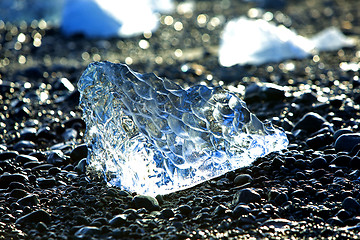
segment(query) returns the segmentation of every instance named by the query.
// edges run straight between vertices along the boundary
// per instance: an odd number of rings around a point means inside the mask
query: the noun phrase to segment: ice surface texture
[[[263,156],[268,153],[286,148],[288,141],[285,133],[281,130],[275,128],[269,123],[263,123],[247,109],[246,104],[234,94],[219,87],[211,88],[201,85],[194,86],[186,90],[169,80],[160,78],[153,74],[140,74],[133,71],[126,65],[107,62],[96,62],[90,64],[81,77],[78,86],[81,94],[80,101],[87,127],[86,136],[89,147],[88,163],[90,168],[103,174],[110,185],[116,185],[128,190],[151,195],[168,193],[194,185],[238,168],[248,166],[258,157]]]

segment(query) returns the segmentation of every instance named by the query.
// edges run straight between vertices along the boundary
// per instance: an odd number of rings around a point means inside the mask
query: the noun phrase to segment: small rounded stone
[[[237,176],[236,176],[234,180],[234,183],[237,185],[242,185],[252,181],[252,177],[248,174],[241,174]]]
[[[149,211],[153,211],[160,210],[160,207],[158,202],[156,198],[149,196],[142,195],[138,195],[134,197],[132,201],[136,209],[143,208],[147,209]]]
[[[335,148],[337,152],[350,152],[356,145],[360,143],[360,133],[346,133],[348,134],[344,134],[338,137],[335,143]]]

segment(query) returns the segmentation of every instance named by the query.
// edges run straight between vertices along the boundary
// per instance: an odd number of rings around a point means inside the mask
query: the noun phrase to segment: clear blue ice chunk
[[[172,81],[158,77],[154,74],[140,74],[133,71],[126,65],[107,62],[94,62],[89,65],[80,78],[78,85],[80,93],[80,105],[83,110],[83,117],[87,125],[86,134],[86,139],[89,149],[88,159],[89,171],[95,171],[105,177],[108,183],[130,191],[149,195],[164,194],[187,188],[225,173],[232,170],[251,165],[257,158],[274,151],[278,151],[287,147],[288,140],[284,131],[273,127],[270,122],[262,123],[254,114],[250,113],[244,102],[234,94],[220,87],[212,88],[201,85],[194,86],[186,90]]]

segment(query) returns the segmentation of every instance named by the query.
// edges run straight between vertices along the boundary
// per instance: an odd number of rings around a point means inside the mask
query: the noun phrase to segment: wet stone
[[[103,217],[99,217],[99,218],[94,219],[91,224],[92,225],[94,226],[99,225],[99,226],[108,225],[109,223],[107,219]]]
[[[18,156],[18,152],[16,151],[8,151],[4,152],[1,152],[0,155],[0,161],[8,160],[9,159],[16,158]]]
[[[66,129],[64,133],[61,135],[64,140],[64,141],[68,141],[76,139],[78,135],[78,133],[75,129],[69,128],[67,129]]]
[[[281,228],[287,225],[290,226],[296,225],[296,223],[291,221],[287,219],[283,219],[277,218],[279,219],[270,219],[266,221],[261,225],[266,226],[272,226],[276,228]]]
[[[232,203],[233,205],[237,205],[240,203],[251,203],[258,202],[261,200],[261,196],[254,190],[249,188],[245,188],[245,189],[240,190],[237,192],[235,194],[233,198]]]
[[[74,161],[79,161],[85,158],[87,158],[88,149],[86,144],[82,144],[77,146],[72,150],[72,151],[70,155],[71,159]]]
[[[296,191],[292,192],[291,196],[292,194],[292,197],[301,198],[305,196],[305,191],[301,189],[297,189],[299,190],[294,190]]]
[[[76,166],[75,165],[75,170],[79,173],[84,173],[86,172],[87,160],[85,157],[84,159],[80,160]]]
[[[345,129],[340,129],[334,132],[334,140],[337,140],[341,135],[353,133],[352,132],[350,129],[343,128]]]
[[[234,180],[234,183],[237,185],[242,185],[252,181],[252,177],[248,174],[241,174],[237,176],[236,176]]]
[[[49,140],[57,138],[56,137],[55,133],[52,131],[51,131],[50,127],[46,126],[41,128],[37,131],[36,136],[39,139],[45,139]]]
[[[29,149],[34,149],[36,148],[36,144],[34,142],[26,140],[20,140],[20,141],[15,144],[14,143],[13,149],[17,151],[23,151]]]
[[[35,167],[40,165],[41,164],[37,161],[30,161],[28,162],[27,162],[24,164],[23,165],[24,168],[28,168],[33,169]]]
[[[53,90],[58,91],[66,90],[67,92],[71,92],[74,88],[73,84],[66,78],[60,78],[62,79],[57,79],[53,84]]]
[[[343,171],[344,170],[338,169],[340,170],[336,170],[334,174],[335,177],[344,177],[345,175]]]
[[[161,210],[160,214],[160,218],[161,217],[165,219],[168,219],[174,217],[174,211],[171,209],[167,209],[169,208]]]
[[[343,200],[342,205],[343,209],[347,210],[346,211],[359,213],[360,211],[360,206],[359,202],[355,199],[351,197],[348,197]]]
[[[332,143],[333,141],[333,139],[331,135],[327,133],[328,134],[320,134],[306,140],[306,144],[311,148],[314,149],[318,149],[322,147],[326,146]]]
[[[317,95],[313,92],[306,92],[302,94],[301,95],[299,98],[297,98],[295,102],[301,104],[310,105],[317,102]]]
[[[15,118],[19,120],[23,118],[29,118],[31,116],[31,112],[28,107],[24,106],[19,106],[21,107],[17,107],[13,110],[13,114]]]
[[[142,195],[138,195],[134,197],[132,201],[135,207],[135,208],[139,209],[140,208],[144,208],[148,210],[149,211],[153,211],[160,210],[160,207],[158,201],[154,197]]]
[[[178,208],[178,209],[182,215],[186,215],[184,216],[188,215],[192,212],[192,208],[188,205],[180,205]]]
[[[317,113],[311,112],[306,114],[294,125],[293,131],[300,129],[304,130],[309,133],[313,133],[319,130],[323,127],[330,124],[329,123],[325,118],[324,118]]]
[[[360,144],[358,144],[352,148],[351,152],[349,152],[349,155],[352,156],[359,156],[360,158]]]
[[[37,210],[35,211],[30,213],[16,220],[15,224],[21,224],[21,225],[29,223],[36,223],[40,222],[49,223],[51,220],[50,214],[43,210]]]
[[[346,133],[348,134],[344,134],[338,137],[335,143],[335,148],[337,152],[350,152],[356,145],[360,143],[360,134],[358,133]]]
[[[227,213],[228,212],[230,212],[230,210],[225,206],[221,204],[219,205],[215,208],[214,213],[216,216],[221,216]]]
[[[27,196],[26,196],[18,200],[17,203],[23,206],[33,206],[39,204],[39,200],[37,196],[32,194]]]
[[[325,158],[321,157],[320,157],[313,159],[311,162],[311,167],[315,169],[318,169],[325,168],[329,165],[328,164]]]
[[[336,215],[336,217],[337,217],[341,220],[345,220],[349,218],[350,218],[351,214],[345,210],[343,209],[341,209],[341,211],[340,209]]]
[[[48,173],[51,175],[56,175],[56,174],[61,172],[61,169],[58,167],[51,167],[50,169],[49,167]]]
[[[60,166],[64,164],[66,161],[66,159],[62,151],[58,150],[53,150],[49,155],[47,159],[47,162],[56,166]]]
[[[34,162],[38,162],[38,159],[36,157],[28,155],[19,155],[14,159],[18,162],[23,164],[31,161]]]
[[[48,229],[47,225],[43,222],[38,222],[36,226],[36,229],[41,233],[47,231]]]
[[[270,101],[268,100],[275,101],[280,101],[284,99],[285,99],[285,93],[284,89],[280,86],[275,84],[266,83],[264,84],[254,83],[247,87],[245,93],[245,101],[249,103],[253,102],[266,101]]]
[[[344,100],[340,98],[336,97],[332,97],[334,98],[330,98],[329,101],[331,105],[332,106],[336,108],[340,108],[343,104]]]
[[[61,142],[51,146],[50,148],[52,151],[52,152],[56,153],[60,156],[64,156],[65,158],[64,152],[70,151],[72,148],[73,147],[69,144],[65,142]]]
[[[141,218],[139,214],[135,212],[132,212],[128,213],[126,217],[127,221],[131,221],[134,220],[139,219]]]
[[[360,169],[360,157],[357,156],[353,157],[350,161],[350,167],[353,169]]]
[[[325,175],[326,173],[327,172],[323,169],[318,169],[314,171],[309,175],[313,178],[318,179]]]
[[[318,200],[322,201],[324,199],[328,197],[328,192],[325,190],[320,190],[316,192],[315,196]]]
[[[34,140],[36,136],[36,132],[37,132],[36,128],[26,127],[28,128],[24,128],[20,130],[20,139],[25,140]]]
[[[47,188],[51,188],[55,186],[56,185],[56,181],[55,178],[37,178],[37,180],[39,187],[44,189]]]
[[[275,189],[271,189],[268,193],[267,196],[268,194],[268,200],[270,201],[274,201],[275,199],[280,193],[279,191]]]
[[[71,118],[63,122],[64,126],[67,128],[72,128],[76,129],[80,128],[84,129],[86,125],[83,119],[79,117],[73,117],[75,118]],[[78,101],[79,97],[77,100]]]
[[[132,195],[128,192],[123,190],[119,190],[121,191],[118,191],[118,194],[119,196],[128,197]]]
[[[284,204],[284,203],[288,201],[288,197],[287,194],[282,192],[283,193],[278,194],[275,198],[274,200],[275,204],[276,204],[280,206]]]
[[[328,219],[327,222],[329,224],[335,226],[342,226],[344,225],[343,221],[342,221],[337,217],[332,217]]]
[[[66,165],[63,169],[63,170],[68,171],[74,171],[74,166],[71,164]]]
[[[278,157],[276,157],[272,160],[271,161],[271,166],[276,169],[280,168],[283,164],[284,166],[284,161]]]
[[[347,155],[341,155],[337,157],[331,162],[331,164],[335,164],[337,166],[344,167],[348,167],[350,165],[351,157]]]
[[[75,217],[75,221],[76,221],[78,225],[86,225],[90,224],[90,222],[88,218],[84,216],[80,216],[78,215],[76,216]]]
[[[0,188],[4,189],[8,188],[11,182],[15,182],[26,183],[28,180],[27,176],[24,176],[26,175],[15,173],[17,174],[4,174],[0,176]]]
[[[28,196],[28,192],[22,189],[13,189],[10,193],[10,197],[16,198],[18,199],[26,196],[27,194]]]
[[[9,185],[8,189],[11,190],[15,189],[19,189],[26,190],[27,188],[23,183],[17,182],[11,182]]]
[[[124,225],[126,221],[126,215],[124,214],[121,214],[117,215],[110,220],[109,223],[112,227],[119,227]]]
[[[98,227],[92,226],[85,226],[80,229],[74,234],[78,239],[82,239],[86,237],[92,237],[101,233],[100,229]]]
[[[247,205],[241,204],[239,205],[237,205],[232,212],[232,214],[233,218],[237,218],[243,215],[246,215],[251,212],[251,208]]]
[[[34,171],[47,170],[55,166],[53,164],[49,164],[43,163],[45,164],[41,164],[34,167],[31,169]]]

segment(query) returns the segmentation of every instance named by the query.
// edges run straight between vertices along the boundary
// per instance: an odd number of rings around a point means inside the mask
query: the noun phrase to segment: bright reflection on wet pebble
[[[145,40],[140,40],[139,43],[139,47],[143,49],[148,49],[150,46],[149,42]]]

